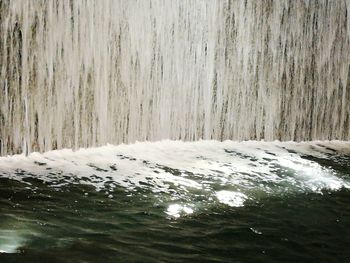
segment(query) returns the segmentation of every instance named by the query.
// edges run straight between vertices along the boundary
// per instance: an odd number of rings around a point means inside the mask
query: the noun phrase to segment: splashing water
[[[70,184],[84,184],[93,186],[99,191],[104,191],[109,198],[114,198],[113,189],[117,187],[122,187],[131,194],[145,189],[151,192],[151,197],[169,205],[165,212],[168,216],[178,217],[200,211],[206,207],[220,203],[234,207],[244,206],[245,202],[258,202],[262,198],[311,192],[320,193],[324,191],[334,191],[344,188],[350,188],[350,182],[330,167],[322,166],[311,158],[327,159],[335,151],[347,157],[349,146],[349,142],[319,142],[307,143],[277,142],[271,143],[261,142],[203,141],[195,142],[163,141],[153,143],[145,142],[132,145],[108,146],[92,149],[83,149],[76,152],[69,150],[63,150],[48,152],[44,154],[33,153],[27,157],[21,155],[0,158],[0,177],[27,182],[27,178],[35,178],[57,188]]]
[[[115,258],[126,257],[132,261],[150,261],[154,258],[159,258],[163,261],[184,261],[195,258],[201,261],[215,259],[219,262],[226,262],[230,259],[255,261],[262,258],[267,262],[280,262],[281,258],[306,259],[331,256],[337,262],[347,257],[348,235],[350,212],[348,205],[350,190],[350,143],[338,141],[318,141],[305,143],[285,142],[268,142],[200,141],[194,142],[162,141],[84,149],[75,152],[71,150],[57,150],[42,154],[18,155],[0,158],[0,257],[2,262],[25,261],[44,262],[66,258],[76,261],[96,262],[102,259],[107,262],[115,262]]]

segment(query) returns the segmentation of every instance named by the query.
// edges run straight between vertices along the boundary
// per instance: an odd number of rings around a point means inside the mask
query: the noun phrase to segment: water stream
[[[36,1],[15,0],[0,2],[0,155],[66,148],[90,147],[103,145],[166,139],[196,140],[200,139],[233,140],[293,140],[298,141],[335,139],[350,140],[350,4],[348,0],[323,1],[301,0],[262,1],[162,0],[75,0],[40,0]]]

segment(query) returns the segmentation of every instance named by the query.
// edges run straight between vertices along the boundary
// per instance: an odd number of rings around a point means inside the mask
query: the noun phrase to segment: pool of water
[[[169,141],[151,143],[139,143],[132,145],[109,146],[77,151],[64,150],[27,156],[0,157],[0,262],[152,262],[156,261],[173,262],[346,262],[350,255],[350,151],[350,142],[273,143],[259,142],[227,142],[204,141],[188,143]]]

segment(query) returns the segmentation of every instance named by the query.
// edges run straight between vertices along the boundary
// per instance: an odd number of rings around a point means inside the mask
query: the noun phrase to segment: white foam
[[[223,190],[218,192],[217,191],[216,195],[219,201],[224,204],[228,205],[232,207],[240,207],[244,205],[244,203],[248,197],[244,194],[239,192],[235,192]]]
[[[111,191],[107,195],[113,195],[113,188],[119,186],[123,187],[128,191],[133,191],[137,188],[145,188],[151,190],[158,198],[163,199],[170,205],[166,213],[174,216],[188,213],[186,206],[170,206],[175,203],[193,203],[199,196],[209,204],[217,200],[222,203],[235,207],[244,205],[245,199],[255,199],[264,196],[293,193],[312,192],[320,193],[324,190],[336,191],[342,188],[350,188],[350,183],[331,168],[322,166],[311,159],[307,159],[302,156],[311,156],[326,160],[332,154],[337,154],[344,157],[349,153],[350,142],[331,141],[327,142],[310,142],[306,143],[249,141],[245,142],[223,141],[200,141],[194,142],[168,141],[147,142],[116,146],[110,145],[98,148],[82,149],[76,152],[69,150],[52,151],[43,154],[33,153],[27,157],[20,155],[0,158],[0,177],[4,177],[25,182],[31,187],[26,178],[34,177],[43,181],[54,187],[61,187],[66,184],[75,183],[92,185],[98,190],[107,189]]]

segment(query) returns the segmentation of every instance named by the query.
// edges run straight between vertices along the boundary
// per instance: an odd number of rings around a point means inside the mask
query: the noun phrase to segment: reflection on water
[[[12,230],[8,230],[0,229],[0,253],[15,253],[19,252],[18,249],[18,248],[24,244],[24,239],[21,237],[19,235],[16,231]]]
[[[187,206],[186,205],[182,206],[178,204],[173,204],[169,205],[167,210],[166,212],[168,215],[173,217],[176,218],[180,217],[182,215],[186,215],[191,214],[193,213],[193,209],[191,207]]]

